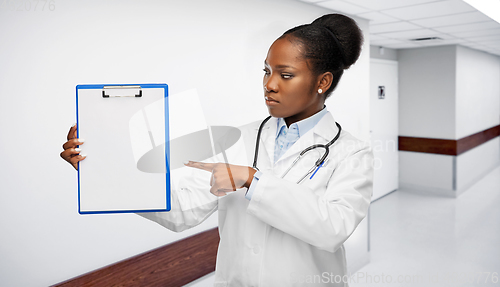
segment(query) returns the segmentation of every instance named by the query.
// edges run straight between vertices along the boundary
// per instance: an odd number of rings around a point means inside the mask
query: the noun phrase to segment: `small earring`
[[[323,92],[322,89],[318,89],[318,93],[321,94]]]

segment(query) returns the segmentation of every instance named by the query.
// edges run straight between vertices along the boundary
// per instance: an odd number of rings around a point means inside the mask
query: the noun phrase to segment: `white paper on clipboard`
[[[79,210],[80,214],[162,211],[170,211],[170,175],[168,161],[169,150],[168,139],[168,88],[166,84],[133,85],[77,85],[77,110],[78,138],[85,138],[85,143],[80,146],[83,154],[87,154],[87,158],[79,163],[78,177],[79,185]],[[161,172],[151,173],[143,171],[137,168],[141,156],[151,149],[155,149],[160,152],[156,154],[155,163],[162,165]]]

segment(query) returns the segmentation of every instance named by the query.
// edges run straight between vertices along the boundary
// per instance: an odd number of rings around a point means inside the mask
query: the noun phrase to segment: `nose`
[[[263,85],[265,92],[276,92],[278,91],[278,87],[277,82],[272,75],[269,76],[264,78]]]

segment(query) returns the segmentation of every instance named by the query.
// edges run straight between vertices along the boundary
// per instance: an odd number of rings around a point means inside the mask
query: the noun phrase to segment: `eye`
[[[292,74],[284,73],[285,74],[281,74],[281,77],[284,79],[289,79],[293,78],[293,75]]]
[[[269,76],[270,72],[267,68],[264,68],[263,70],[265,74],[265,76]]]

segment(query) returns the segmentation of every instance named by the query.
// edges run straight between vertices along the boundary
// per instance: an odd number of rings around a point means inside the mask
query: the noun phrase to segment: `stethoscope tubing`
[[[268,117],[264,119],[260,125],[258,130],[256,142],[256,146],[254,156],[253,166],[252,166],[254,169],[259,170],[257,167],[258,149],[259,151],[260,142],[260,138],[263,127],[268,120],[272,117],[270,116],[268,116]]]
[[[309,174],[314,173],[311,177],[312,178],[317,171],[324,163],[329,154],[329,147],[337,141],[340,136],[342,129],[341,125],[336,122],[337,128],[338,126],[338,131],[335,137],[331,141],[326,144],[315,144],[303,150],[299,155],[282,175],[281,178],[284,178],[288,173],[305,154],[310,151],[317,148],[323,148],[325,151],[323,155],[318,159],[313,167],[301,178],[297,182],[297,184],[301,183]],[[259,127],[257,135],[255,151],[254,155],[253,168],[258,170],[257,165],[258,154],[260,143],[260,138],[262,130],[265,124],[272,116],[268,116],[267,118],[263,120]]]

